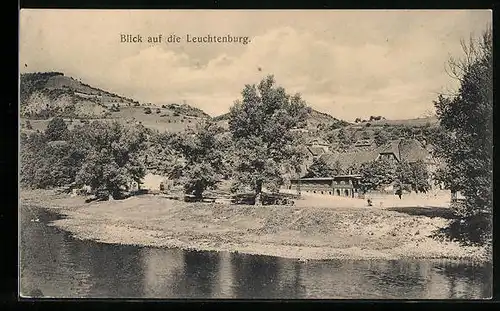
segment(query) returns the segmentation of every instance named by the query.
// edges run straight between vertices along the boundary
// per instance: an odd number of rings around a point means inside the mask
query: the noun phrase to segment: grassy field
[[[69,217],[56,221],[53,225],[69,231],[77,238],[94,240],[107,243],[130,244],[161,247],[177,247],[187,249],[225,251],[269,255],[292,258],[317,259],[347,258],[352,259],[442,258],[455,259],[485,260],[486,249],[479,247],[463,246],[456,242],[450,242],[434,237],[436,230],[447,226],[452,216],[445,207],[384,207],[348,206],[341,200],[336,204],[317,206],[314,199],[305,197],[294,206],[254,206],[200,203],[188,203],[167,199],[159,195],[146,195],[115,201],[84,203],[83,197],[72,197],[48,191],[21,191],[21,204],[55,208]]]

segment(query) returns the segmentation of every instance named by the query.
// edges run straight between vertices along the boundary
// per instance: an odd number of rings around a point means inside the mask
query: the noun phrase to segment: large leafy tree
[[[313,159],[313,163],[311,165],[308,169],[307,173],[305,176],[306,178],[319,177],[330,177],[338,175],[342,173],[341,165],[338,161],[334,163],[333,167],[331,167],[325,162],[323,158],[319,157],[321,158],[317,158]]]
[[[20,162],[21,166],[20,173],[20,181],[23,186],[27,186],[33,188],[48,188],[64,186],[70,184],[75,181],[75,177],[82,161],[82,155],[75,150],[70,142],[64,141],[49,141],[45,134],[36,132],[29,135],[22,135],[20,143]]]
[[[384,159],[382,160],[377,160],[369,162],[363,163],[360,168],[361,181],[360,182],[361,189],[364,193],[369,190],[374,190],[378,189],[382,185],[392,184],[395,180],[397,165],[393,161]]]
[[[471,38],[469,43],[462,42],[464,57],[460,59],[451,59],[449,63],[449,73],[458,80],[460,86],[456,94],[449,96],[441,96],[434,102],[442,130],[434,153],[445,161],[445,168],[440,171],[440,178],[446,182],[453,191],[461,191],[466,198],[465,206],[459,210],[465,219],[475,218],[476,216],[483,217],[491,213],[493,205],[492,198],[492,165],[493,125],[492,121],[493,99],[493,41],[491,27],[479,38]],[[489,227],[490,221],[486,221],[479,225],[482,222],[473,222],[485,229]]]
[[[132,182],[140,183],[145,174],[145,168],[142,159],[143,152],[145,148],[146,132],[142,126],[131,127],[122,125],[117,122],[110,123],[95,121],[90,124],[77,128],[72,134],[74,148],[80,153],[84,155],[83,163],[76,176],[76,180],[79,185],[89,185],[93,190],[102,194],[106,194],[111,195],[114,199],[120,197],[123,191],[128,189]]]
[[[374,139],[377,146],[381,146],[389,142],[390,138],[389,134],[383,129],[376,131]]]
[[[63,140],[67,139],[69,132],[68,128],[64,120],[60,117],[54,117],[54,118],[50,120],[45,131],[45,135],[48,140],[50,141],[54,141]]]
[[[224,133],[224,129],[216,124],[211,122],[207,122],[198,126],[197,132],[187,132],[177,136],[171,141],[174,149],[178,151],[183,158],[184,162],[180,170],[176,171],[180,173],[180,180],[184,186],[185,193],[194,195],[196,199],[201,199],[204,191],[207,189],[215,189],[217,185],[225,176],[228,169],[226,158],[229,140]]]
[[[184,163],[180,150],[176,149],[182,139],[183,138],[171,132],[165,132],[161,133],[156,133],[150,138],[145,160],[149,166],[152,173],[159,174],[174,179],[179,179],[181,176]]]
[[[306,105],[299,94],[290,96],[283,87],[276,87],[274,76],[267,76],[257,85],[246,85],[242,92],[242,101],[236,101],[229,114],[229,127],[235,146],[235,174],[236,184],[240,186],[250,186],[256,194],[256,204],[260,204],[260,197],[264,186],[271,190],[277,190],[284,180],[284,175],[290,170],[298,171],[304,157],[300,148],[298,136],[290,129],[303,126],[307,116]]]
[[[424,192],[428,191],[430,187],[429,180],[429,173],[427,167],[423,161],[420,160],[415,162],[409,162],[403,161],[398,163],[396,170],[396,174],[398,181],[402,184],[410,185],[412,189],[417,192]]]
[[[352,142],[352,140],[350,136],[348,135],[347,131],[343,128],[341,128],[338,133],[337,135],[337,139],[341,148],[341,149],[345,149],[349,147]]]

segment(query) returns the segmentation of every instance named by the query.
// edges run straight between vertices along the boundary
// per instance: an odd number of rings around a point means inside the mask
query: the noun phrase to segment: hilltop
[[[229,112],[212,118],[202,110],[185,103],[141,103],[137,100],[123,96],[86,84],[79,80],[65,75],[60,72],[46,72],[42,73],[29,73],[21,74],[20,81],[20,107],[21,127],[25,130],[35,129],[44,130],[49,120],[57,116],[64,118],[70,127],[87,122],[91,119],[114,121],[129,124],[140,123],[147,127],[161,131],[182,131],[189,128],[195,128],[196,124],[211,119],[227,129],[228,125]],[[403,136],[423,136],[420,130],[438,125],[437,117],[432,117],[403,120],[387,120],[382,117],[372,120],[357,120],[354,124],[308,107],[308,113],[306,124],[302,129],[310,139],[322,138],[334,146],[339,143],[339,131],[343,128],[353,146],[358,140],[374,140],[378,132],[383,132],[394,139]]]
[[[86,123],[89,119],[112,120],[117,120],[123,123],[140,123],[148,127],[160,130],[181,131],[187,128],[194,127],[196,123],[211,117],[203,111],[184,103],[171,103],[156,106],[150,103],[145,103],[88,85],[72,77],[66,76],[60,72],[45,72],[43,73],[29,73],[21,74],[20,81],[20,108],[21,126],[26,127],[26,120],[30,120],[28,127],[43,130],[50,119],[57,116],[65,119],[71,127],[77,124]]]
[[[350,125],[351,123],[334,117],[326,113],[321,112],[314,109],[310,107],[307,107],[308,111],[308,115],[306,120],[306,124],[304,128],[310,132],[315,132],[319,129],[321,129],[329,127],[338,128]],[[214,117],[213,120],[217,122],[222,126],[227,127],[229,118],[229,113],[227,113]]]

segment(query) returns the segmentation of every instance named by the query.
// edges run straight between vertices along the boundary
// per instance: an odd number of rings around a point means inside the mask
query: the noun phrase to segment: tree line
[[[231,178],[235,181],[233,190],[246,189],[255,192],[257,203],[264,187],[275,191],[284,181],[284,173],[299,169],[304,156],[301,152],[300,136],[289,130],[303,125],[307,115],[306,105],[299,95],[288,95],[283,87],[277,87],[273,76],[268,76],[257,85],[246,85],[242,92],[242,100],[236,101],[230,111],[229,132],[209,120],[199,125],[195,131],[189,130],[182,133],[158,133],[141,125],[129,126],[114,122],[95,121],[76,126],[70,131],[62,118],[53,118],[44,132],[23,133],[21,137],[21,184],[35,188],[46,188],[72,185],[76,187],[88,185],[97,193],[118,198],[128,191],[133,183],[139,184],[146,173],[146,165],[153,166],[158,173],[178,178],[184,186],[185,193],[200,198],[205,190],[215,188],[221,180]]]

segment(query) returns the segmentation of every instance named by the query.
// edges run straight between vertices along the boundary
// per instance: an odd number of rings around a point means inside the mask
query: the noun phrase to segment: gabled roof
[[[413,139],[400,139],[398,140],[392,141],[374,150],[339,153],[324,153],[320,158],[326,162],[329,166],[333,166],[338,161],[343,169],[346,169],[352,166],[358,165],[375,160],[381,154],[393,153],[399,161],[415,162],[419,160],[424,160],[431,155],[428,150],[419,142]]]
[[[327,142],[320,138],[315,138],[311,140],[306,144],[309,145],[323,145],[328,146],[329,144]]]
[[[415,162],[420,160],[424,160],[430,156],[430,152],[418,141],[414,139],[399,139],[390,142],[387,144],[379,148],[379,154],[389,153],[393,153],[399,161]]]
[[[374,151],[356,151],[358,152],[336,153],[331,153],[322,155],[321,159],[325,161],[329,166],[333,166],[338,161],[343,169],[347,169],[353,165],[357,165],[375,160],[378,156],[378,152]]]
[[[401,140],[401,144],[399,146],[400,153],[403,160],[410,162],[415,162],[420,160],[424,160],[431,155],[430,153],[419,141],[412,139],[408,140]]]
[[[310,153],[314,156],[318,156],[325,153],[325,150],[321,147],[310,147],[306,148],[308,149]]]
[[[358,140],[355,142],[355,146],[366,146],[371,145],[373,144],[373,140],[369,139],[360,139],[362,140]]]
[[[395,155],[398,161],[400,161],[400,153],[399,146],[400,140],[396,140],[390,142],[385,145],[381,146],[378,150],[378,153],[381,154],[389,154],[391,153]]]

